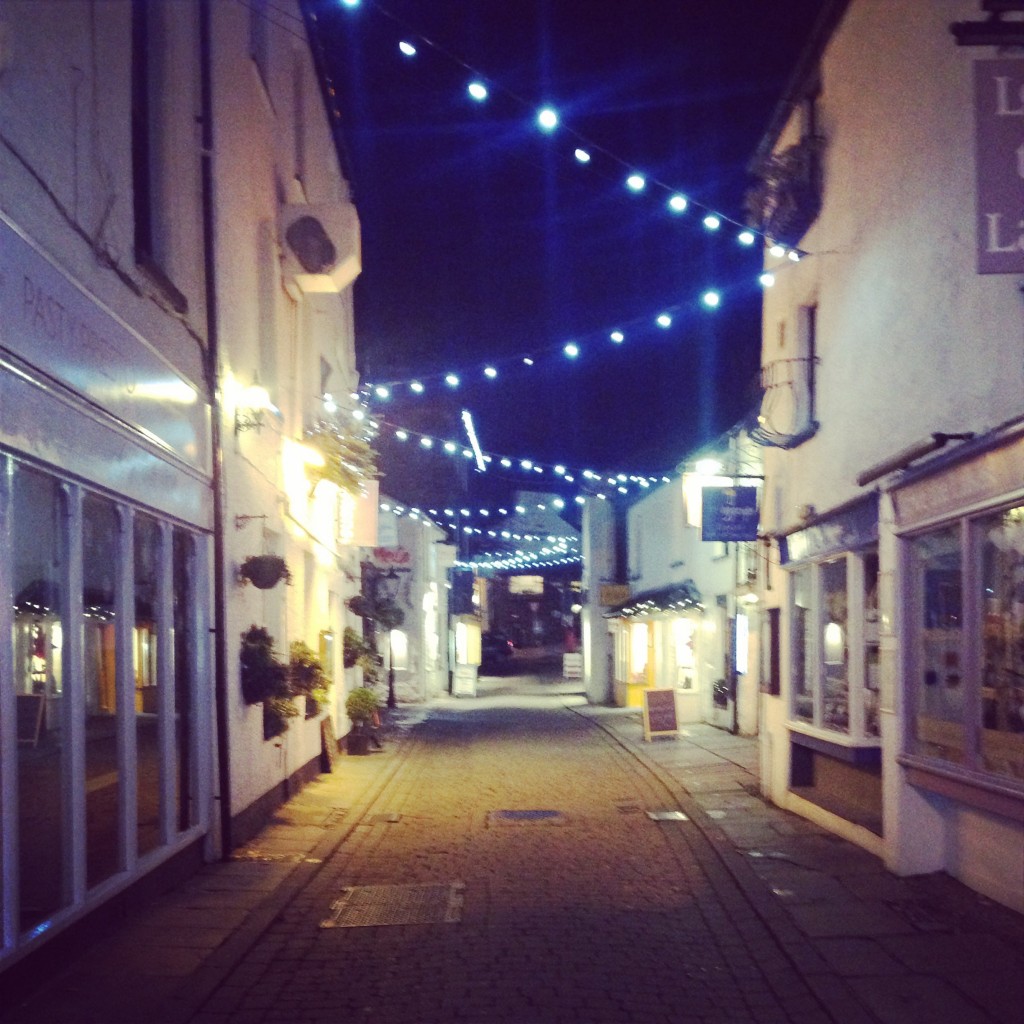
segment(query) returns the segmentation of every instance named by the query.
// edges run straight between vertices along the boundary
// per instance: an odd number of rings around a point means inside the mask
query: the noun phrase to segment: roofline
[[[817,91],[820,59],[852,0],[823,0],[823,6],[772,115],[748,165],[748,169],[755,175],[763,162],[773,150],[795,106],[811,92]]]

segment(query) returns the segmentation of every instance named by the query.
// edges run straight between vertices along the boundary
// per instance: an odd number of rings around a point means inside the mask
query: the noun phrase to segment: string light
[[[563,484],[575,484],[578,479],[585,481],[587,486],[595,487],[604,484],[617,487],[630,486],[646,489],[655,483],[669,481],[671,477],[664,474],[629,474],[619,471],[599,473],[590,469],[572,470],[563,463],[542,464],[531,458],[517,457],[480,450],[478,465],[498,464],[502,469],[518,471],[532,475],[550,475],[558,477]],[[383,426],[399,442],[406,442],[411,438],[416,438],[421,448],[427,451],[438,449],[448,455],[460,456],[467,459],[476,458],[475,452],[450,438],[444,439],[416,432],[378,417],[375,422],[379,430]],[[517,506],[516,511],[523,515],[527,510],[522,506]],[[462,509],[463,515],[470,515],[470,510]],[[499,514],[504,514],[504,510],[499,510]]]
[[[403,40],[398,43],[400,52],[407,57],[411,57],[416,56],[417,52],[416,47],[411,43],[405,40]]]
[[[573,156],[579,165],[590,165],[596,152],[605,160],[616,164],[629,173],[627,183],[630,188],[641,190],[651,183],[669,194],[668,207],[672,213],[683,213],[691,204],[706,213],[705,224],[709,230],[717,230],[722,224],[729,223],[744,232],[743,245],[751,245],[745,238],[748,233],[768,245],[778,244],[778,240],[771,238],[758,229],[751,228],[734,218],[687,198],[660,181],[649,181],[643,176],[631,171],[630,164],[606,148],[594,143],[561,122],[558,112],[552,106],[544,106],[535,112],[536,124],[546,133],[552,133],[556,128],[573,138]],[[521,108],[529,105],[526,100],[485,76],[467,62],[445,50],[435,42],[403,26],[402,31],[415,35],[419,44],[430,49],[443,58],[475,76],[467,87],[472,98],[478,102],[488,99],[492,91],[498,91]],[[399,19],[371,0],[368,4],[384,17],[397,23]],[[344,6],[352,8],[359,6],[361,0],[340,0]],[[404,54],[406,45],[415,52],[416,46],[406,39],[400,45]],[[805,253],[795,250],[798,259]],[[635,179],[639,184],[639,189],[633,184]],[[491,87],[484,84],[485,79]]]
[[[538,111],[537,118],[537,122],[541,129],[549,133],[559,126],[559,117],[556,111],[550,107],[545,107]]]

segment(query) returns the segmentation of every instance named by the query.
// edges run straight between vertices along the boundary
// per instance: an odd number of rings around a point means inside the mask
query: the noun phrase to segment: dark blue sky
[[[748,162],[820,7],[818,0],[442,0],[364,0],[357,9],[318,2],[363,235],[363,272],[356,286],[356,334],[364,379],[424,379],[426,391],[418,397],[399,387],[383,412],[391,421],[440,437],[458,435],[458,410],[471,409],[485,450],[544,462],[642,473],[671,468],[694,447],[718,435],[754,406],[760,332],[759,252],[737,245],[735,227],[708,234],[696,206],[677,218],[666,211],[667,186],[742,222]],[[401,458],[382,445],[394,492],[403,483],[413,503],[448,485],[442,455]],[[538,132],[532,114],[546,102],[557,108],[567,131]],[[465,92],[475,70],[492,81],[489,102],[476,105]],[[623,186],[629,166],[646,173],[649,186],[638,195]],[[464,383],[456,395],[429,376],[452,368]],[[698,298],[708,286],[721,290],[722,306],[709,313]],[[592,143],[590,165],[575,162],[576,132]],[[572,339],[582,347],[579,360],[566,361],[559,348]],[[653,324],[656,313],[671,307],[674,324],[666,331]],[[502,360],[496,381],[482,378],[484,364]],[[404,39],[418,46],[415,58],[402,56],[397,43]],[[620,347],[607,340],[614,326],[628,335]],[[518,358],[535,353],[532,369]]]

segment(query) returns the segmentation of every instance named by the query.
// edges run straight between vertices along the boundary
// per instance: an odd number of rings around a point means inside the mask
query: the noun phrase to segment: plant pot
[[[284,560],[279,556],[268,555],[264,556],[253,556],[246,559],[240,570],[242,577],[252,583],[257,589],[266,590],[273,588],[282,579],[290,579],[290,573]]]
[[[349,755],[367,755],[369,752],[369,747],[370,737],[368,733],[357,729],[354,729],[347,734],[346,741],[346,750]]]

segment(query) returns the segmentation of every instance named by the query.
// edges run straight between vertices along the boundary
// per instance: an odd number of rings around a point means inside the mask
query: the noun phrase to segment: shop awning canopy
[[[603,614],[605,618],[624,618],[655,614],[661,612],[696,610],[703,608],[701,596],[692,579],[645,591],[632,596],[629,600],[606,610]]]

